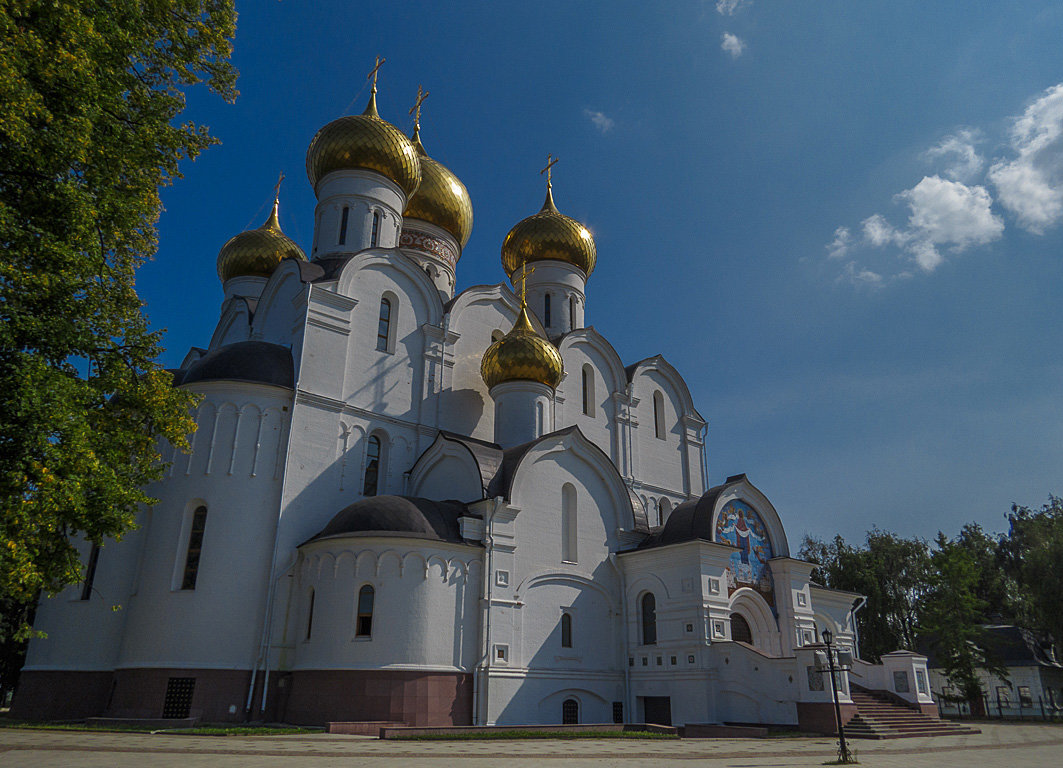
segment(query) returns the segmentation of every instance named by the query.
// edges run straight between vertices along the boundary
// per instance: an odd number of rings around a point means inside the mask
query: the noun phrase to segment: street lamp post
[[[829,629],[824,629],[822,633],[827,649],[827,655],[832,695],[839,738],[839,762],[846,764],[855,762],[847,746],[838,698],[833,649],[832,644],[833,635]]]

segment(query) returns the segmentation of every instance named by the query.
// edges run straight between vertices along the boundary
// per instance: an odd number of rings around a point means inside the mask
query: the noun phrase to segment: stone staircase
[[[919,710],[898,702],[885,693],[863,689],[853,685],[851,689],[851,699],[857,707],[857,713],[845,726],[845,734],[854,738],[885,739],[980,733],[978,729],[944,720],[925,714]]]

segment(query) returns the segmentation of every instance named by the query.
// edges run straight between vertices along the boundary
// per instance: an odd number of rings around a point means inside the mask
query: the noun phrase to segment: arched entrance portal
[[[731,629],[731,640],[738,642],[742,642],[750,645],[754,645],[752,630],[744,617],[738,613],[732,613],[730,617]]]

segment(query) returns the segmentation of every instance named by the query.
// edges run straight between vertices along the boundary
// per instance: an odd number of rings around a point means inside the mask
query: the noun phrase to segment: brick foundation
[[[823,703],[797,702],[798,726],[799,731],[827,734],[837,734],[835,711],[833,703]],[[858,712],[855,704],[841,703],[840,707],[841,717],[843,725],[849,722]]]
[[[76,720],[103,714],[107,708],[112,689],[113,672],[59,671],[40,671],[26,670],[21,673],[17,689],[12,703],[11,717],[30,720]]]
[[[294,724],[325,725],[330,721],[385,721],[401,722],[411,726],[440,726],[469,725],[472,721],[472,675],[464,673],[369,670],[311,670],[293,672],[288,680],[284,720]]]

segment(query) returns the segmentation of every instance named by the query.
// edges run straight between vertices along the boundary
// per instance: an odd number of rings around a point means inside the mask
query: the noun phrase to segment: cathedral
[[[548,165],[544,203],[512,227],[500,247],[506,282],[456,291],[456,272],[473,224],[472,200],[457,175],[427,154],[418,120],[410,137],[379,116],[375,76],[365,112],[339,118],[320,129],[310,142],[305,167],[317,201],[309,253],[280,231],[276,201],[267,222],[224,243],[216,262],[224,297],[214,335],[173,371],[174,385],[198,395],[190,453],[163,447],[167,475],[148,491],[159,503],[140,511],[136,530],[100,548],[83,543],[84,581],[41,603],[21,681],[12,714],[28,718],[197,718],[205,722],[272,721],[318,725],[338,721],[381,721],[417,725],[490,725],[639,722],[671,724],[760,723],[830,731],[834,707],[815,660],[826,628],[840,647],[858,651],[854,615],[863,598],[812,583],[813,565],[792,557],[781,515],[744,474],[708,488],[704,420],[679,372],[660,355],[628,363],[587,320],[597,254],[593,234],[555,205]],[[914,705],[932,707],[923,657],[892,653],[878,665],[853,662],[861,685],[894,689]],[[837,688],[844,707],[852,707],[844,675]]]

